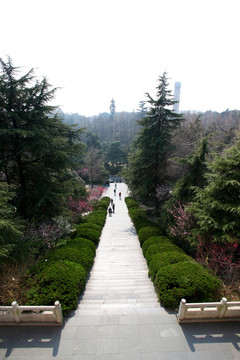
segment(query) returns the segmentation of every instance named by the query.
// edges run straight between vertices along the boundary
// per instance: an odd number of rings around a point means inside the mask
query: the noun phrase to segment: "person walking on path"
[[[113,199],[112,198],[110,199],[111,205],[112,207],[113,205]]]
[[[112,208],[109,206],[108,210],[109,214],[110,218],[112,213]]]
[[[119,200],[121,200],[121,192],[119,192]]]
[[[114,189],[114,196],[116,196],[116,189]]]
[[[115,203],[112,203],[112,208],[114,214],[115,212]]]

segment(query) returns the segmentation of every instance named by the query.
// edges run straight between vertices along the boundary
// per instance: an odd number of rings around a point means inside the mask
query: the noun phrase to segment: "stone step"
[[[130,298],[127,297],[123,298],[112,298],[92,299],[87,299],[81,300],[80,304],[81,306],[83,305],[90,304],[88,305],[94,304],[92,305],[99,304],[126,304],[130,303],[135,304],[152,304],[156,302],[156,298],[152,297],[144,298]]]
[[[117,302],[117,300],[114,304],[114,302],[105,303],[107,302],[101,303],[90,303],[82,304],[80,303],[78,307],[79,310],[92,310],[97,309],[95,310],[115,309],[123,309],[128,308],[139,309],[143,308],[147,309],[152,308],[159,308],[159,304],[152,302],[146,303],[148,302],[143,303],[139,302],[139,303],[131,301],[127,302]]]

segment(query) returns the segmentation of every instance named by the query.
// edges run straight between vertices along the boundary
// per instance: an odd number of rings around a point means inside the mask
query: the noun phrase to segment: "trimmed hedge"
[[[96,246],[98,243],[100,238],[101,232],[97,230],[90,228],[86,227],[88,228],[78,228],[75,234],[75,237],[80,237],[85,238],[91,240]]]
[[[66,261],[58,261],[51,263],[46,263],[43,269],[35,277],[35,286],[28,292],[28,303],[32,305],[52,305],[56,300],[60,301],[62,307],[63,315],[67,315],[67,312],[77,307],[78,297],[83,291],[85,287],[86,277],[86,273],[83,266],[74,262]]]
[[[151,226],[153,223],[148,219],[147,218],[145,213],[142,209],[138,208],[132,208],[129,210],[129,214],[136,230],[137,232],[142,228],[147,226]]]
[[[58,299],[62,305],[63,315],[77,307],[78,297],[84,290],[87,275],[92,265],[96,251],[96,245],[98,244],[102,228],[104,226],[107,214],[107,208],[110,202],[110,198],[106,197],[100,200],[101,207],[96,209],[89,215],[82,217],[83,222],[76,226],[76,230],[71,236],[75,239],[68,239],[60,245],[46,254],[39,262],[28,270],[28,279],[31,289],[27,295],[29,300],[28,303],[32,305],[51,305]]]
[[[85,228],[89,228],[94,229],[98,231],[100,231],[101,234],[102,227],[101,225],[95,224],[96,223],[85,221],[87,222],[84,222],[76,226],[76,231],[77,233],[78,229]]]
[[[139,208],[139,204],[132,198],[130,197],[126,197],[125,200],[126,204],[128,208],[128,209],[135,208],[133,207]]]
[[[160,244],[172,244],[172,240],[165,236],[153,236],[149,238],[143,243],[142,248],[143,253],[144,257],[146,257],[146,253],[148,249],[151,245]]]
[[[187,261],[189,262],[182,262],[162,267],[157,273],[155,282],[156,284],[161,304],[165,307],[174,309],[178,306],[182,298],[185,298],[189,302],[210,302],[215,300],[218,291],[221,285],[220,281],[199,264]]]
[[[110,198],[108,197],[102,197],[98,204],[97,204],[95,208],[96,210],[102,208],[106,210],[107,210],[110,202]]]
[[[101,226],[101,229],[104,225],[106,220],[107,211],[105,210],[95,210],[95,211],[88,215],[86,221],[87,222],[97,224]]]
[[[96,247],[94,243],[91,240],[79,237],[76,238],[72,239],[71,239],[67,241],[66,245],[71,247],[75,247],[80,250],[84,247],[87,247],[91,249],[95,256],[96,251]]]
[[[149,247],[146,252],[146,256],[145,257],[148,265],[148,267],[150,263],[153,256],[154,255],[158,253],[163,253],[169,251],[173,251],[181,253],[184,253],[184,251],[172,243],[165,242],[154,244],[150,246]]]
[[[75,248],[77,247],[72,247],[68,245],[69,246],[65,246],[59,247],[50,252],[47,258],[47,260],[52,262],[57,261],[66,260],[74,262],[83,265],[85,270],[87,274],[88,273],[92,265],[94,258],[94,253],[90,248],[85,246],[80,249]]]
[[[167,252],[157,253],[150,258],[149,263],[149,275],[154,284],[155,282],[155,278],[159,270],[166,266],[179,262],[194,261],[191,257],[183,253],[179,253],[178,251],[165,251]]]
[[[129,205],[129,214],[138,233],[139,240],[142,247],[143,254],[149,267],[149,274],[154,283],[160,300],[162,305],[168,308],[176,308],[179,304],[182,298],[185,298],[188,302],[215,301],[217,291],[219,290],[221,285],[220,281],[201,265],[196,263],[191,257],[186,255],[182,249],[172,243],[171,239],[167,238],[166,236],[162,236],[161,229],[154,223],[147,219],[146,213],[139,207],[133,199],[129,198],[125,198],[126,204]]]
[[[154,236],[158,236],[163,235],[161,230],[160,227],[156,226],[149,226],[141,228],[138,233],[138,237],[140,242],[141,247],[145,241],[150,238]]]

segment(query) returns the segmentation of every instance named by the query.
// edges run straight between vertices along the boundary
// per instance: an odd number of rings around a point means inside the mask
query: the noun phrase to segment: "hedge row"
[[[63,315],[76,308],[78,303],[78,297],[83,291],[85,287],[87,276],[93,264],[97,246],[100,238],[102,229],[105,223],[107,213],[107,209],[110,201],[110,197],[103,197],[92,213],[84,217],[81,224],[77,225],[74,231],[69,239],[65,239],[57,246],[53,249],[47,252],[43,258],[39,260],[37,264],[30,268],[28,272],[28,285],[32,288],[28,293],[28,304],[35,305],[52,305],[58,299],[62,306]]]
[[[145,211],[141,209],[136,201],[129,197],[125,200],[131,218],[136,229],[142,250],[147,262],[149,270],[149,275],[154,284],[156,290],[160,301],[164,307],[173,309],[177,308],[182,298],[184,298],[189,302],[204,302],[216,300],[216,294],[219,290],[221,285],[220,281],[205,268],[199,264],[191,257],[185,254],[183,250],[174,244],[170,238],[164,236],[160,226],[150,221],[147,217]]]

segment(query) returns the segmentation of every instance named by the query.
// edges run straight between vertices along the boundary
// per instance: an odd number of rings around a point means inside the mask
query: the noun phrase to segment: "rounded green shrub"
[[[48,253],[47,260],[51,262],[58,261],[65,261],[65,260],[74,262],[83,265],[86,271],[86,273],[88,273],[92,265],[94,258],[94,254],[92,250],[88,247],[83,247],[80,249],[73,247],[65,245],[66,246],[59,247],[55,249]]]
[[[131,197],[125,197],[125,202],[128,208],[128,209],[133,208],[139,208],[139,204]]]
[[[155,223],[153,226],[153,222],[148,219],[137,219],[135,223],[136,223],[135,227],[138,233],[139,233],[139,232],[142,228],[155,226]]]
[[[158,236],[163,235],[161,230],[160,227],[156,226],[149,226],[141,228],[138,232],[138,236],[141,246],[142,246],[145,241],[153,236]]]
[[[106,211],[108,207],[110,202],[110,198],[108,197],[102,197],[98,204],[97,203],[96,209],[101,208],[101,207],[105,209]]]
[[[100,210],[96,211],[95,211],[88,215],[86,221],[84,222],[93,223],[99,225],[100,225],[102,229],[105,223],[106,219],[107,212]]]
[[[78,230],[81,229],[89,228],[92,229],[99,231],[99,238],[102,230],[102,228],[101,226],[91,222],[89,222],[85,221],[75,226],[75,230],[71,233],[71,237],[72,239],[76,237],[78,237]]]
[[[80,237],[85,238],[90,240],[96,245],[98,244],[101,233],[100,231],[90,228],[80,228],[77,230],[76,237]]]
[[[56,261],[58,262],[49,263],[45,265],[44,269],[35,275],[35,288],[28,293],[28,303],[34,305],[53,305],[56,300],[60,301],[62,307],[63,315],[66,315],[67,312],[76,308],[78,303],[78,297],[84,290],[86,279],[86,274],[83,265],[68,261]]]
[[[167,251],[162,253],[158,253],[152,256],[149,262],[149,274],[153,282],[155,281],[156,273],[157,275],[158,271],[164,267],[175,263],[187,261],[195,261],[191,257],[183,253],[179,253],[178,251]]]
[[[171,239],[165,236],[153,236],[144,241],[144,242],[142,246],[142,249],[144,257],[146,257],[146,253],[148,249],[151,245],[160,244],[172,244],[172,243]]]
[[[97,209],[93,211],[92,214],[96,215],[94,216],[99,216],[103,217],[106,216],[107,212],[107,210],[99,209]],[[91,215],[90,213],[89,216]]]
[[[147,250],[146,252],[146,256],[145,256],[148,266],[154,254],[161,253],[168,251],[175,251],[180,253],[184,253],[184,251],[175,245],[166,241],[165,243],[163,240],[163,242],[151,245]]]
[[[130,216],[135,228],[137,232],[142,228],[144,227],[151,226],[152,224],[152,223],[145,215],[141,214],[142,210],[138,209],[140,210],[140,212],[136,212],[132,215],[134,216]]]
[[[76,231],[78,231],[78,229],[85,228],[91,228],[96,230],[100,232],[101,234],[102,227],[100,225],[90,222],[85,222],[76,226]]]
[[[75,247],[81,250],[83,247],[87,247],[91,249],[94,255],[95,255],[96,251],[96,247],[94,243],[90,240],[89,239],[81,238],[78,237],[67,241],[66,245],[71,247]]]
[[[167,308],[175,309],[179,304],[182,298],[186,299],[189,302],[201,302],[216,301],[216,294],[220,288],[221,284],[219,280],[199,264],[191,262],[180,262],[172,265],[165,266],[158,271],[155,282],[161,304]]]

